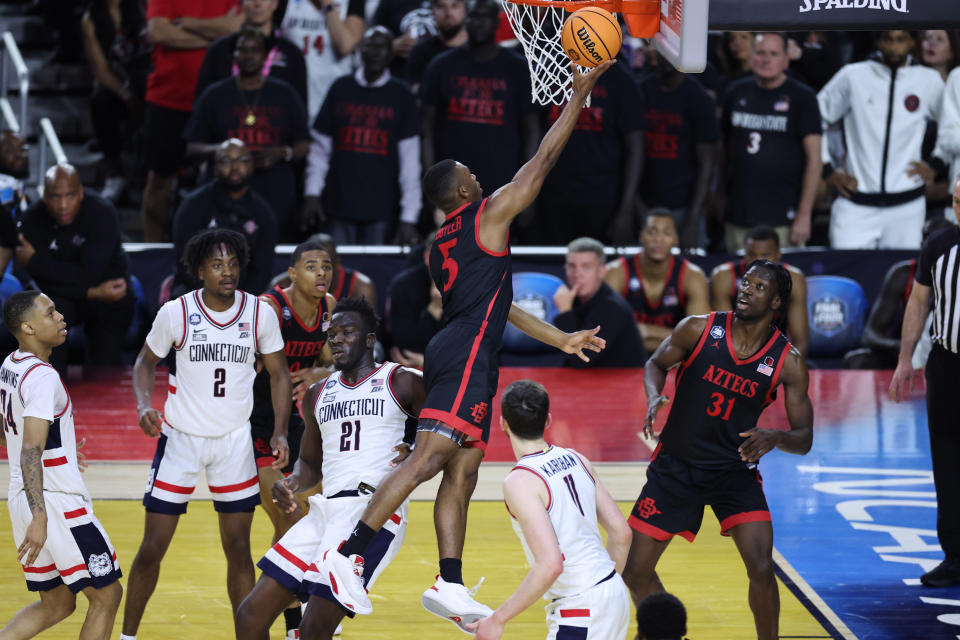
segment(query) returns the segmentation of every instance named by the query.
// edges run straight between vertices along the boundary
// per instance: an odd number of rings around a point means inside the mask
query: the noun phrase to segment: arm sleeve
[[[256,303],[259,307],[258,316],[258,321],[256,329],[257,333],[257,341],[259,353],[269,354],[284,350],[284,344],[277,316],[269,306],[256,297]]]
[[[817,98],[822,119],[825,124],[833,124],[839,122],[849,110],[850,106],[849,83],[848,78],[850,66],[841,69],[820,91]]]
[[[52,367],[41,365],[31,370],[20,386],[20,393],[23,398],[24,404],[23,417],[32,417],[53,422],[56,412],[56,403],[57,389],[62,386],[59,376]]]
[[[310,131],[312,140],[308,154],[304,180],[305,184],[305,196],[320,196],[324,190],[325,182],[328,172],[333,143],[330,136],[319,133],[315,128]]]
[[[171,347],[183,337],[186,318],[183,317],[183,304],[179,298],[167,302],[159,310],[153,322],[151,329],[146,338],[145,343],[157,357],[162,358],[168,354]]]

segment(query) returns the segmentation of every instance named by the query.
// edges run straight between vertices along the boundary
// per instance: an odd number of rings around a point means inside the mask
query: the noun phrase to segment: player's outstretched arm
[[[161,358],[154,353],[145,342],[137,357],[133,369],[133,385],[137,406],[139,425],[143,432],[148,436],[155,437],[160,434],[162,420],[160,412],[152,406],[152,397],[155,385],[156,367]]]
[[[608,60],[585,75],[578,72],[577,66],[571,63],[573,78],[573,94],[569,102],[564,108],[559,117],[544,136],[535,155],[522,166],[511,181],[496,191],[487,201],[481,220],[481,235],[488,222],[492,222],[495,229],[501,229],[505,232],[511,221],[534,202],[540,192],[544,179],[556,162],[574,129],[580,113],[597,80],[614,62]]]
[[[777,448],[788,453],[803,455],[809,452],[812,445],[813,433],[813,412],[812,403],[808,395],[809,375],[805,362],[799,351],[794,347],[787,355],[781,371],[781,380],[784,390],[785,407],[790,430],[786,430],[753,428],[738,435],[747,439],[739,446],[741,459],[750,462],[756,462],[764,455]]]
[[[292,401],[292,383],[285,355],[282,350],[266,354],[261,354],[262,362],[270,377],[271,398],[274,413],[275,425],[270,444],[276,459],[271,466],[277,469],[281,469],[287,465],[289,456],[289,446],[287,442],[287,433]]]
[[[646,363],[644,369],[644,382],[648,408],[642,432],[643,437],[653,437],[653,429],[657,412],[670,401],[668,397],[662,395],[669,369],[680,363],[692,352],[706,327],[707,316],[688,316],[681,321],[669,336],[662,342]]]
[[[272,489],[272,496],[278,507],[283,513],[293,513],[299,506],[295,494],[305,492],[318,484],[322,479],[322,439],[316,419],[315,409],[319,396],[325,386],[326,378],[310,386],[304,396],[302,411],[305,426],[301,441],[299,456],[291,473],[275,483]]]
[[[590,362],[583,349],[599,352],[605,348],[607,342],[596,335],[600,328],[599,326],[593,329],[567,333],[527,312],[512,302],[508,317],[508,321],[525,334],[543,343],[554,347],[568,354],[575,354],[582,360]]]
[[[41,460],[51,422],[40,418],[32,417],[24,417],[23,438],[20,461],[24,490],[32,517],[31,521],[26,530],[23,541],[18,548],[18,560],[25,566],[32,566],[45,543],[47,535],[47,517],[43,492],[43,469]]]
[[[529,571],[513,594],[497,608],[491,616],[480,621],[475,628],[477,640],[497,640],[502,636],[505,624],[535,603],[547,590],[563,571],[562,555],[556,535],[546,509],[548,500],[546,485],[538,478],[529,473],[513,470],[503,482],[504,499],[512,515],[517,519],[534,559]]]

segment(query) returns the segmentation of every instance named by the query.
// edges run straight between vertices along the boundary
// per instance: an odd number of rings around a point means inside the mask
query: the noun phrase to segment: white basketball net
[[[543,105],[555,104],[562,105],[569,101],[572,94],[572,84],[571,61],[563,51],[560,35],[563,23],[570,13],[561,8],[526,5],[505,0],[500,1],[517,38],[522,46],[529,66],[533,101]],[[589,71],[587,67],[579,67],[582,73]]]

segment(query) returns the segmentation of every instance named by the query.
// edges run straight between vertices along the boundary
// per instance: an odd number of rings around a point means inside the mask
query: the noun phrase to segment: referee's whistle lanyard
[[[266,77],[270,74],[271,68],[279,54],[279,49],[276,45],[270,49],[265,60],[262,71],[262,76]],[[232,66],[232,75],[235,76],[239,75],[239,69],[235,61]]]

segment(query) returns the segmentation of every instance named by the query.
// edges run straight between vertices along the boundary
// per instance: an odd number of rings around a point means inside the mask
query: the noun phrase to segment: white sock
[[[136,640],[136,635],[129,635],[121,634],[120,636],[120,640]]]

